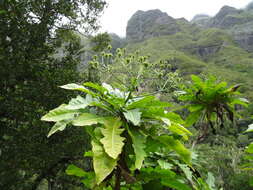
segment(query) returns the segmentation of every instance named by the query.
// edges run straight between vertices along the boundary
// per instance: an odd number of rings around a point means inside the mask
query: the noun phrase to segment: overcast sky
[[[142,10],[159,9],[164,12],[167,12],[171,16],[175,18],[183,17],[190,21],[193,17],[193,16],[197,14],[204,13],[212,16],[216,14],[223,5],[227,5],[232,6],[238,8],[242,8],[244,7],[253,0],[107,0],[109,5],[105,10],[103,15],[101,19],[100,19],[102,27],[101,31],[106,31],[110,33],[115,33],[121,36],[121,37],[125,36],[125,33],[127,22],[132,15],[138,10]]]

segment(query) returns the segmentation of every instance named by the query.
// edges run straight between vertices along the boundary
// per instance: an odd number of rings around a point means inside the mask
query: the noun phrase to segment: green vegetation
[[[184,19],[175,19],[158,10],[138,11],[138,22],[131,20],[127,38],[121,38],[114,34],[100,33],[94,36],[90,33],[98,28],[96,20],[106,5],[105,1],[99,0],[84,1],[28,0],[5,0],[0,3],[0,162],[0,189],[13,190],[64,190],[89,190],[234,190],[251,190],[253,186],[252,153],[253,94],[252,77],[253,58],[251,48],[252,12],[250,3],[247,9],[239,10],[229,7],[224,7],[224,20],[203,16],[205,20],[199,25],[193,24]],[[86,35],[79,33],[80,28]],[[144,24],[142,29],[138,23]]]

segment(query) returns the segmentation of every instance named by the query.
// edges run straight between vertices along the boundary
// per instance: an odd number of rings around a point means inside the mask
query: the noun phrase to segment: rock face
[[[195,16],[194,17],[191,21],[191,23],[195,24],[202,27],[206,27],[207,26],[209,21],[210,21],[211,17],[205,14],[199,14]]]
[[[246,50],[249,51],[253,52],[253,19],[251,22],[247,22],[247,23],[236,26],[233,27],[229,32],[233,37],[235,40],[240,46],[241,47]]]
[[[176,20],[171,17],[166,13],[160,11],[160,10],[156,9],[155,10],[143,11],[138,11],[132,16],[128,22],[126,32],[126,39],[129,41],[141,41],[148,38],[160,36],[165,35],[175,34],[176,32],[180,31],[180,28],[177,23]]]
[[[219,28],[224,30],[233,37],[233,38],[239,45],[239,46],[248,51],[253,51],[253,2],[252,2],[244,9],[239,10],[235,8],[227,6],[222,7],[218,13],[213,17],[211,18],[206,15],[196,15],[191,22],[203,28]]]
[[[224,28],[228,28],[235,25],[236,24],[240,23],[241,19],[241,18],[236,15],[240,12],[240,11],[235,8],[227,6],[223,6],[218,13],[209,21],[208,26],[211,27]]]

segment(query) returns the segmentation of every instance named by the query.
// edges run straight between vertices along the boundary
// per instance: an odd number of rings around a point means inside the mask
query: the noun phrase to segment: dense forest
[[[225,6],[213,17],[203,14],[197,15],[190,21],[183,18],[176,19],[157,9],[146,11],[138,11],[132,15],[127,24],[125,38],[109,33],[98,33],[100,17],[109,2],[101,0],[1,0],[0,4],[0,190],[178,190],[253,190],[253,20],[253,2],[242,9]]]

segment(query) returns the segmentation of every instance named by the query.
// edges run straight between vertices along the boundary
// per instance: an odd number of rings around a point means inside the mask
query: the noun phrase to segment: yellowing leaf
[[[105,118],[103,117],[98,116],[94,114],[88,113],[83,113],[79,115],[76,119],[72,121],[72,124],[75,126],[87,126],[96,124],[101,123],[103,124],[105,120]]]
[[[125,138],[121,137],[120,134],[125,130],[122,128],[120,128],[122,124],[122,123],[119,118],[112,118],[114,119],[109,119],[105,121],[104,126],[105,124],[105,128],[101,129],[101,131],[104,137],[99,141],[103,144],[105,152],[111,157],[115,159],[116,159],[121,152],[124,145],[124,142],[123,142]]]
[[[108,156],[104,151],[103,147],[100,143],[93,141],[92,140],[92,144],[93,158],[93,166],[96,176],[96,183],[99,184],[112,172],[115,167],[118,161]]]
[[[41,118],[41,120],[47,121],[51,121],[58,122],[56,121],[66,120],[74,118],[78,113],[79,115],[79,111],[77,110],[70,110],[66,108],[67,105],[66,104],[62,104],[62,105],[52,110]]]

